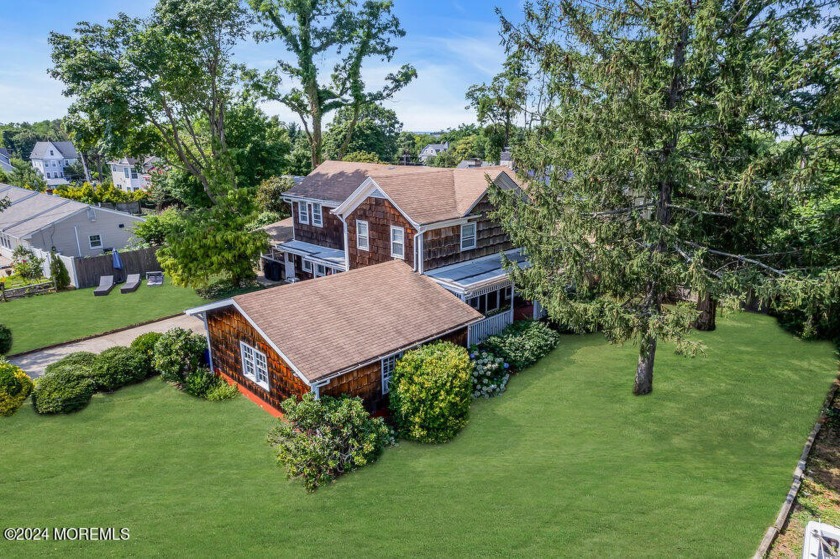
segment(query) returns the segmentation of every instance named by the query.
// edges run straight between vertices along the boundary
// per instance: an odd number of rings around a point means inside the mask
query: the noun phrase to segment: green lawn
[[[215,404],[190,398],[155,379],[108,396],[98,394],[87,409],[73,416],[38,417],[28,404],[10,419],[0,420],[0,520],[6,526],[102,526],[131,528],[129,542],[0,542],[1,557],[529,557],[750,557],[787,493],[794,466],[838,365],[829,344],[803,342],[784,334],[768,316],[742,315],[719,321],[719,331],[701,336],[709,346],[707,358],[679,359],[664,345],[658,354],[654,394],[640,398],[630,395],[635,358],[633,348],[608,346],[600,336],[564,337],[559,348],[535,367],[512,379],[508,393],[499,398],[475,403],[468,428],[452,443],[438,447],[403,443],[387,451],[378,464],[349,475],[310,496],[297,483],[285,481],[263,439],[272,419],[245,398]]]
[[[6,303],[0,303],[0,322],[12,329],[14,339],[11,353],[19,353],[149,321],[179,313],[190,307],[206,303],[192,289],[178,288],[167,283],[162,286],[150,288],[144,285],[132,294],[121,294],[117,285],[108,296],[95,297],[92,289],[75,290],[12,300]]]

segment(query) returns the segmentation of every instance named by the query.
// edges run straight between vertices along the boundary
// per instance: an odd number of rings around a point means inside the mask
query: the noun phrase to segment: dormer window
[[[307,207],[307,204],[303,202],[298,202],[298,219],[301,224],[307,224],[309,223]]]

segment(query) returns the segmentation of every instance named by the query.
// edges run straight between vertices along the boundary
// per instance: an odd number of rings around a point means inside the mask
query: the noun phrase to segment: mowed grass
[[[720,321],[718,331],[698,336],[708,344],[708,356],[694,359],[677,358],[666,345],[658,351],[654,394],[642,398],[630,395],[635,359],[634,348],[607,345],[600,336],[564,337],[557,350],[533,368],[513,378],[506,395],[474,404],[468,427],[450,445],[428,446],[405,443],[387,450],[380,461],[312,494],[284,478],[264,440],[273,419],[244,398],[218,403],[195,400],[154,379],[111,395],[97,395],[87,409],[72,416],[40,417],[27,404],[16,416],[0,421],[0,518],[5,527],[128,526],[132,538],[123,542],[0,542],[1,557],[536,557],[750,557],[784,499],[796,461],[838,367],[830,344],[803,342],[784,333],[770,317],[743,314]]]
[[[75,290],[12,300],[6,303],[0,303],[0,322],[11,328],[13,335],[13,345],[11,353],[20,353],[101,333],[177,314],[192,306],[197,306],[206,302],[191,289],[175,287],[167,282],[163,286],[150,288],[143,283],[135,293],[120,294],[118,284],[108,296],[95,297],[92,289]]]

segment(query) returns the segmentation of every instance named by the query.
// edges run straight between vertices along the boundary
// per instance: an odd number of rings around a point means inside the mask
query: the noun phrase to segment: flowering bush
[[[466,349],[449,342],[438,342],[408,352],[397,361],[390,387],[390,406],[400,436],[421,442],[440,443],[452,440],[467,423],[469,407],[472,400],[472,382],[473,364]]]
[[[0,358],[0,416],[10,416],[16,412],[32,391],[33,383],[29,376],[18,367]]]
[[[470,356],[474,363],[474,369],[472,374],[473,382],[473,397],[478,398],[482,397],[489,398],[500,394],[505,391],[508,382],[510,377],[510,366],[500,357],[498,357],[489,352],[476,348],[472,348]]]
[[[559,343],[560,335],[544,323],[532,321],[519,321],[511,325],[499,334],[490,337],[481,344],[483,349],[501,358],[506,362],[516,371],[520,371],[535,363],[541,358],[546,355]]]
[[[22,245],[18,245],[13,252],[12,257],[12,264],[14,273],[25,279],[29,280],[40,279],[43,275],[43,269],[44,259],[36,257],[33,251]]]
[[[394,442],[391,431],[381,418],[372,418],[364,408],[361,399],[354,397],[333,398],[326,396],[317,399],[309,392],[299,401],[292,397],[283,402],[284,420],[268,433],[268,442],[275,448],[279,464],[286,467],[288,478],[302,478],[307,491],[314,491],[318,486],[331,481],[342,474],[374,462],[381,454],[386,445]]]

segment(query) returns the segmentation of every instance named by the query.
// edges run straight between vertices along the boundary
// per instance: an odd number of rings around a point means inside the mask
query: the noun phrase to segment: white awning
[[[432,270],[425,273],[444,287],[459,294],[467,294],[496,283],[502,284],[508,281],[508,276],[502,264],[501,254],[497,254]],[[507,258],[521,267],[527,266],[527,259],[523,254],[522,249],[513,249],[505,253]]]
[[[309,260],[321,263],[331,267],[346,271],[345,251],[325,247],[297,240],[292,240],[280,243],[275,246],[276,250],[298,255]]]

